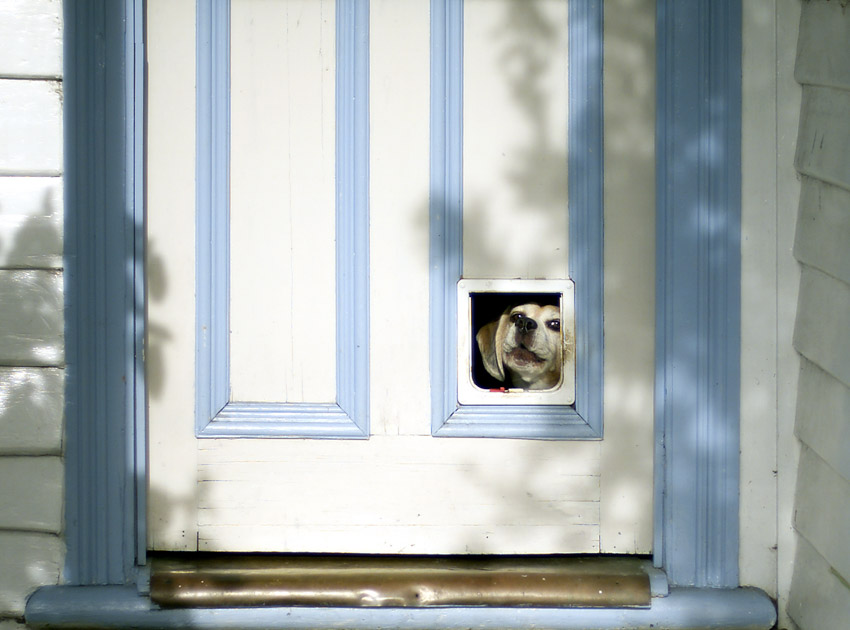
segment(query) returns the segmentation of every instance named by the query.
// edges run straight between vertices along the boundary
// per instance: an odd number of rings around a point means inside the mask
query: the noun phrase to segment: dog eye
[[[560,320],[556,319],[555,320],[551,320],[546,323],[548,324],[546,324],[548,328],[554,331],[559,332],[561,328],[560,324]]]

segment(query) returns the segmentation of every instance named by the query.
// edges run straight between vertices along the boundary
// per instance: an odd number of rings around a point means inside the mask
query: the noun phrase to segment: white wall
[[[793,164],[801,91],[793,76],[800,8],[800,0],[746,0],[743,4],[742,221],[741,473],[740,518],[740,576],[742,584],[758,586],[780,601],[780,623],[784,624],[783,611],[789,588],[794,545],[791,523],[797,452],[793,430],[799,360],[791,344],[800,271],[791,253],[793,244],[800,185]]]
[[[850,515],[850,462],[847,457],[850,440],[850,222],[850,14],[845,3],[816,0],[802,4],[796,76],[803,89],[802,104],[795,165],[803,179],[794,252],[802,271],[793,345],[802,356],[795,431],[801,445],[793,523],[798,537],[788,609],[790,616],[802,630],[824,630],[846,626],[850,617],[850,550],[845,536]]]
[[[62,6],[60,0],[0,0],[0,207],[0,630],[15,628],[23,614],[26,597],[38,586],[59,581],[64,549],[60,536],[62,530],[63,482],[62,442],[64,342],[63,335],[62,254]]]

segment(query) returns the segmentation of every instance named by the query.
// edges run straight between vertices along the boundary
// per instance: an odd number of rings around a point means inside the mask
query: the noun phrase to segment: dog
[[[556,306],[529,303],[510,307],[495,321],[482,326],[476,337],[485,368],[491,376],[511,387],[529,390],[544,390],[559,386],[567,341],[562,331],[560,309]]]

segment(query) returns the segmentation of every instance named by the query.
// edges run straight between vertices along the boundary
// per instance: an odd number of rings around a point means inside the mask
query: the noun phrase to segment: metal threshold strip
[[[646,561],[637,557],[569,556],[338,556],[311,555],[171,554],[151,558],[150,599],[161,607],[229,608],[274,606],[341,607],[465,607],[476,606],[557,608],[561,607],[606,608],[649,607],[651,602],[651,590]]]

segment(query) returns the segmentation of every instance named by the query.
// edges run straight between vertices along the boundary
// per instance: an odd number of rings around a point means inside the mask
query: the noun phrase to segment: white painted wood
[[[794,339],[795,346],[801,354],[834,376],[845,385],[850,385],[850,337],[847,333],[850,328],[850,286],[823,273],[812,268],[804,267],[802,272],[797,321]]]
[[[605,326],[604,381],[604,439],[601,445],[601,550],[606,553],[650,553],[652,545],[654,419],[655,239],[655,179],[655,3],[649,0],[633,2],[604,3],[604,152],[605,156],[604,221],[604,315]]]
[[[846,3],[821,1],[803,3],[800,23],[799,44],[799,52],[795,74],[798,81],[804,84],[839,87],[850,91],[850,47],[845,45],[850,39],[850,15],[847,11]]]
[[[850,144],[850,125],[846,124],[850,114],[850,92],[833,88],[807,87],[803,93],[800,129],[795,163],[799,171],[804,174],[850,190],[850,163],[847,159],[847,148]]]
[[[357,528],[359,544],[353,550],[351,529],[324,529],[319,537],[306,530],[281,530],[279,526],[265,527],[256,526],[235,528],[231,527],[204,529],[198,546],[203,551],[271,549],[285,547],[325,553],[330,552],[348,553],[363,547],[396,549],[398,553],[418,553],[441,554],[464,553],[496,554],[512,548],[526,549],[523,553],[548,553],[552,548],[565,549],[565,553],[598,553],[598,540],[596,528],[587,526],[569,527],[562,526],[516,527],[511,525],[499,527],[468,526],[460,529],[456,526],[428,527],[424,526],[403,530],[397,527],[370,526]],[[465,537],[470,543],[460,551],[453,545],[447,546],[443,543],[459,535]]]
[[[627,333],[609,345],[612,403],[604,442],[433,439],[430,435],[428,336],[429,11],[428,2],[373,1],[370,8],[371,437],[369,440],[194,440],[193,415],[193,13],[190,1],[149,3],[150,544],[156,549],[463,553],[599,552],[602,527],[608,527],[611,552],[633,553],[650,551],[652,514],[652,191],[630,194],[639,233],[648,238],[605,261],[623,281],[610,286],[629,310]],[[634,108],[648,125],[644,144],[618,164],[626,172],[626,161],[652,182],[652,109]],[[612,217],[618,231],[635,232],[635,223],[625,212]],[[650,24],[655,10],[646,2],[639,7]],[[600,496],[610,497],[604,526]],[[640,35],[647,52],[655,44]],[[641,269],[633,255],[647,257]]]
[[[777,429],[777,461],[782,465],[769,471],[777,470],[778,504],[777,594],[780,625],[791,623],[786,611],[795,555],[796,535],[792,527],[799,442],[793,434],[800,357],[793,348],[792,340],[799,284],[799,265],[790,254],[794,236],[800,192],[799,180],[793,164],[800,110],[801,88],[792,75],[796,54],[796,46],[801,4],[798,0],[776,0],[777,74],[776,100],[777,104],[776,140],[777,178],[776,194],[777,222],[777,330],[777,422],[765,428],[765,434],[773,438]],[[746,528],[747,535],[741,537],[741,546],[757,544],[758,530]],[[740,568],[741,579],[749,583],[752,570],[745,561]],[[742,442],[742,461],[749,447]]]
[[[804,360],[800,375],[797,414],[796,435],[846,480],[850,480],[850,460],[847,456],[847,446],[850,442],[850,389],[812,363]]]
[[[148,532],[152,547],[179,550],[196,549],[196,463],[194,429],[194,308],[195,102],[195,2],[191,0],[148,0],[148,30],[147,53],[148,60],[147,211],[148,341],[146,358],[149,399],[149,453]]]
[[[599,443],[575,443],[498,440],[436,440],[430,437],[375,436],[368,442],[264,441],[251,440],[203,442],[200,457],[200,536],[204,548],[222,548],[223,540],[235,542],[239,537],[224,531],[225,527],[254,532],[277,527],[277,536],[263,535],[273,550],[328,551],[383,553],[465,553],[470,552],[531,553],[551,551],[573,552],[590,537],[596,538],[587,551],[598,549]],[[440,534],[426,537],[421,529]],[[260,544],[253,539],[240,545]]]
[[[63,210],[63,188],[61,178],[0,177],[0,268],[62,268]]]
[[[828,559],[837,572],[843,576],[850,576],[850,547],[846,543],[846,528],[840,525],[850,522],[850,481],[842,477],[812,450],[804,447],[800,463],[797,493],[797,511],[795,525],[800,534],[823,556]]]
[[[800,199],[800,213],[794,251],[795,257],[801,262],[819,269],[850,285],[850,257],[847,253],[847,245],[850,241],[850,191],[805,176],[802,181],[802,191]]]
[[[742,104],[742,194],[741,388],[740,529],[739,565],[742,584],[759,586],[774,595],[777,591],[776,568],[777,521],[776,440],[771,438],[775,433],[779,402],[777,392],[779,339],[777,334],[779,314],[777,308],[779,243],[777,212],[778,154],[770,149],[778,150],[776,90],[782,74],[792,75],[793,64],[781,66],[778,57],[776,2],[772,0],[758,0],[743,3]]]
[[[850,616],[850,591],[847,580],[837,575],[824,558],[804,539],[800,539],[797,552],[790,600],[788,604],[788,612],[795,623],[803,630],[832,630],[845,627]]]
[[[64,407],[64,371],[56,368],[16,368],[0,367],[0,455],[33,455],[60,454],[62,446]]]
[[[59,174],[62,168],[62,84],[58,81],[36,80],[14,80],[0,79],[0,148],[0,174]]]
[[[4,42],[0,50],[0,77],[44,77],[59,78],[62,74],[62,36],[63,32],[62,15],[62,4],[60,0],[4,0],[0,5],[0,41]]]
[[[39,586],[56,584],[60,581],[64,552],[64,546],[58,536],[46,534],[0,531],[0,557],[3,561],[3,569],[0,573],[0,617],[22,617],[27,597]]]
[[[232,115],[231,206],[231,300],[230,307],[232,400],[271,402],[334,402],[336,397],[335,290],[335,125],[335,24],[333,0],[305,0],[271,3],[260,0],[239,0],[232,3],[231,54]]]
[[[24,530],[59,534],[62,528],[64,468],[62,460],[57,456],[49,457],[0,457],[0,478],[3,482],[0,486],[0,529]]]
[[[372,384],[370,395],[370,419],[373,434],[430,435],[429,318],[429,103],[430,71],[428,57],[430,15],[428,3],[414,0],[380,0],[370,4],[371,31],[370,82],[370,229],[370,376]]]
[[[519,3],[502,0],[472,1],[464,4],[464,110],[463,114],[464,276],[488,278],[568,278],[567,177],[567,1],[561,0],[537,0]]]
[[[40,270],[0,270],[0,365],[37,366],[61,366],[64,361],[64,350],[63,289],[61,272]]]

